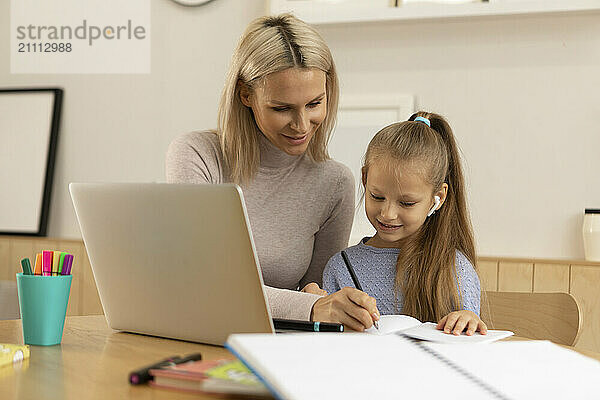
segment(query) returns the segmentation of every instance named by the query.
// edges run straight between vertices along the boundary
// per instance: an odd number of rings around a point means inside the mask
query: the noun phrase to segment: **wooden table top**
[[[133,386],[128,383],[128,376],[131,371],[174,355],[182,355],[200,352],[205,360],[233,357],[226,349],[221,347],[113,331],[109,328],[103,315],[97,316],[79,316],[67,317],[64,328],[62,344],[54,346],[30,346],[31,358],[25,361],[19,369],[9,366],[0,368],[0,399],[38,400],[69,399],[191,399],[208,399],[213,397],[205,395],[195,394],[152,388],[146,385]],[[17,320],[0,321],[0,343],[23,343],[21,321]],[[579,352],[600,361],[600,354],[586,351]],[[527,340],[513,337],[508,340]]]
[[[133,386],[128,383],[128,376],[131,371],[174,355],[181,355],[200,352],[205,360],[233,357],[226,349],[221,347],[113,331],[108,327],[104,315],[97,316],[75,316],[66,318],[61,345],[51,346],[30,346],[30,359],[24,362],[20,371],[10,367],[0,368],[0,399],[38,400],[69,399],[192,399],[208,399],[213,397],[162,389],[152,388],[147,385]],[[21,321],[17,320],[0,321],[0,343],[23,343]]]

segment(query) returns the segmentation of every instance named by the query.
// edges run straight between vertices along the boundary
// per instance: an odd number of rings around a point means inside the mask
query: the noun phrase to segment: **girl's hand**
[[[320,288],[318,284],[314,282],[312,282],[308,284],[300,291],[303,292],[324,296],[328,296],[328,292]]]
[[[321,298],[314,303],[311,315],[311,321],[329,322],[341,323],[346,327],[352,330],[359,331],[363,331],[373,326],[373,321],[379,320],[380,314],[376,306],[376,300],[365,293],[354,288],[346,287],[339,291],[327,296]]]
[[[436,326],[437,329],[442,330],[443,329],[445,333],[449,334],[460,335],[466,327],[466,334],[470,336],[479,330],[482,335],[487,334],[487,326],[476,314],[468,310],[457,311],[452,312],[441,319]]]

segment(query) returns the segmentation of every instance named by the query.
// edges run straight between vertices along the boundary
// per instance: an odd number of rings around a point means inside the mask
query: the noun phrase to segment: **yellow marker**
[[[15,364],[25,359],[29,358],[30,354],[30,350],[28,345],[6,344],[0,344],[0,367],[10,364]]]
[[[54,276],[58,275],[59,263],[60,253],[62,252],[58,251],[53,251],[53,257],[51,275]]]

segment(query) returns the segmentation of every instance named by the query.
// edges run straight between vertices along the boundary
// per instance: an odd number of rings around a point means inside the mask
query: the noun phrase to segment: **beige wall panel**
[[[82,287],[81,294],[82,294],[81,303],[81,314],[85,315],[104,314],[98,293],[97,288],[87,253],[85,250],[85,246],[82,247],[82,257],[83,261],[82,270],[83,278],[81,283]]]
[[[15,276],[10,276],[9,272],[13,269],[10,265],[10,242],[8,238],[0,238],[0,280],[13,280]]]
[[[498,287],[498,261],[478,261],[477,264],[480,279],[481,283],[481,289],[487,291],[497,291]]]
[[[556,292],[569,293],[569,264],[552,264],[534,263],[534,273],[533,292]]]
[[[32,242],[33,249],[34,253],[38,253],[43,251],[46,250],[52,250],[52,251],[56,250],[60,250],[59,247],[59,241],[50,239],[30,239]]]
[[[581,333],[578,341],[575,347],[600,353],[600,268],[596,267],[586,266],[571,265],[571,283],[570,285],[571,293],[578,303],[583,315],[583,324]]]
[[[504,262],[500,261],[498,265],[498,291],[505,292],[532,292],[533,286],[533,263],[522,263]]]
[[[82,295],[81,291],[82,271],[82,263],[83,246],[82,242],[68,241],[63,241],[58,243],[57,249],[67,252],[74,256],[74,258],[71,272],[72,276],[71,290],[68,304],[67,315],[81,315],[81,299]]]
[[[15,274],[22,271],[20,264],[20,260],[24,258],[29,257],[32,265],[32,270],[35,266],[35,255],[32,248],[32,245],[35,239],[30,239],[26,238],[22,239],[10,238],[10,252],[8,269],[7,273],[11,280],[15,279]]]

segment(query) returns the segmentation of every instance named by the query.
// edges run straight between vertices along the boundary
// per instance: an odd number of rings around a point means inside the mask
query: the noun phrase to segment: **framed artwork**
[[[47,229],[59,127],[63,90],[58,88],[41,88],[39,89],[0,89],[0,144],[0,226],[0,234],[16,235],[45,236]]]

